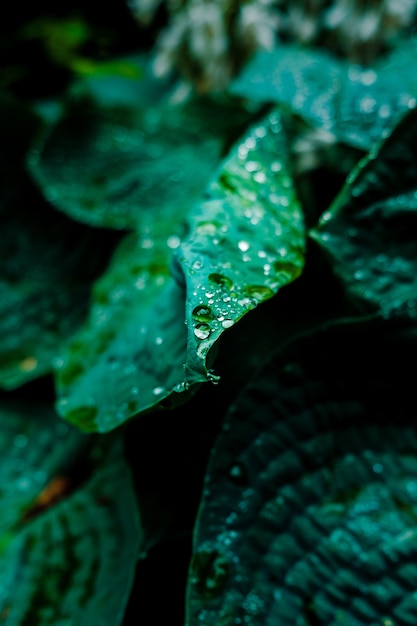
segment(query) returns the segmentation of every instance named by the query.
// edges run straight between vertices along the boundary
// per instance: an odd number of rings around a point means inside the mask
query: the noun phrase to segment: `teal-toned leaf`
[[[255,54],[230,86],[230,93],[260,102],[276,102],[286,106],[303,117],[312,125],[332,132],[339,141],[367,150],[393,127],[403,113],[417,104],[416,39],[405,40],[393,51],[380,59],[372,67],[362,67],[337,58],[327,51],[294,44],[282,44],[270,51],[260,51]]]
[[[318,226],[309,232],[310,237],[319,245],[345,289],[350,302],[355,306],[366,310],[389,309],[417,293],[416,273],[417,267],[417,186],[416,179],[417,157],[417,111],[413,110],[405,115],[389,137],[354,169],[344,187],[328,211],[321,216]]]
[[[279,114],[273,113],[243,138],[222,165],[207,191],[208,200],[196,205],[188,222],[189,232],[181,239],[176,235],[165,238],[173,222],[165,223],[162,215],[152,236],[130,235],[122,245],[108,271],[95,287],[89,321],[63,352],[56,368],[57,408],[61,416],[85,430],[105,432],[115,428],[133,416],[161,406],[174,406],[189,399],[201,383],[216,379],[210,370],[209,351],[222,334],[258,304],[272,297],[280,287],[292,281],[301,273],[304,259],[304,227],[301,209],[296,199],[287,163],[288,154]],[[172,253],[178,251],[174,261],[171,265]]]
[[[196,205],[188,217],[189,233],[176,252],[176,260],[185,277],[187,289],[186,315],[188,327],[187,376],[192,377],[206,371],[210,361],[209,352],[222,334],[256,306],[274,296],[280,288],[297,278],[303,270],[305,241],[303,213],[295,192],[291,175],[289,151],[283,121],[277,111],[272,111],[247,131],[222,164],[208,189],[206,200]]]
[[[417,537],[415,522],[417,511],[416,454],[417,450],[416,403],[413,378],[416,342],[415,317],[404,331],[403,321],[337,325],[299,339],[273,358],[237,399],[227,415],[210,460],[196,526],[187,595],[187,626],[230,626],[236,624],[271,626],[342,624],[349,626],[393,623],[412,626],[417,618],[417,602],[415,596]]]
[[[123,459],[120,441],[96,440],[59,420],[49,407],[3,402],[0,408],[1,485],[0,489],[1,517],[0,562],[1,576],[0,599],[0,618],[6,626],[68,626],[73,623],[81,626],[121,624],[133,579],[141,537],[138,522],[137,508],[129,469]]]
[[[23,167],[27,147],[38,125],[36,115],[14,100],[2,97],[0,104],[2,120],[0,127],[1,148],[0,153],[0,225],[1,233],[0,296],[0,388],[11,389],[51,371],[53,359],[57,354],[61,344],[75,329],[86,313],[91,282],[104,268],[116,238],[110,233],[78,224],[56,211],[46,203],[29,179]]]
[[[178,103],[171,98],[172,88],[152,75],[150,67],[142,64],[143,74],[138,78],[108,77],[86,80],[75,86],[68,95],[62,116],[53,124],[49,124],[34,144],[29,161],[29,170],[48,199],[58,208],[76,219],[93,225],[120,229],[141,228],[153,229],[159,220],[179,222],[191,204],[200,197],[228,143],[246,122],[250,113],[231,98],[218,100],[213,97],[191,97]]]
[[[134,415],[152,408],[171,397],[173,403],[185,400],[179,392],[186,391],[183,365],[185,361],[187,336],[184,321],[184,290],[173,281],[169,270],[172,250],[169,246],[177,242],[144,238],[130,233],[119,247],[108,270],[94,287],[92,305],[88,322],[65,348],[56,364],[57,409],[62,416],[84,430],[105,432],[115,428]],[[161,222],[161,233],[165,229]]]

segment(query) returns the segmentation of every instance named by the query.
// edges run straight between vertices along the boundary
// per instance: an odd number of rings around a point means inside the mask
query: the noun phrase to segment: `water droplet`
[[[222,327],[225,329],[231,328],[234,324],[235,323],[234,320],[230,319],[226,319],[221,322]]]
[[[198,339],[203,340],[208,338],[211,333],[211,329],[209,325],[206,323],[200,323],[195,326],[194,330],[194,334]]]
[[[224,275],[219,273],[211,273],[208,277],[209,280],[222,287],[231,290],[233,287],[233,283],[231,279]]]
[[[267,178],[264,172],[260,171],[261,172],[256,172],[253,177],[254,181],[261,184],[266,182]]]
[[[252,286],[247,286],[244,290],[249,297],[254,298],[257,302],[266,300],[274,295],[274,292],[268,287],[261,285],[250,285]]]
[[[158,396],[164,393],[165,392],[165,388],[161,386],[156,386],[158,387],[153,388],[153,394],[156,396]]]
[[[181,242],[179,237],[177,236],[170,236],[167,240],[167,244],[169,248],[174,249],[178,248],[179,247]]]
[[[239,485],[243,485],[247,483],[248,476],[246,467],[241,463],[234,463],[229,470],[229,475],[232,481]]]
[[[250,173],[258,171],[261,169],[261,164],[255,161],[249,161],[245,163],[245,169]]]
[[[238,247],[240,251],[245,252],[249,250],[250,246],[250,244],[246,241],[239,241],[238,243]]]
[[[375,463],[372,468],[375,474],[381,474],[383,471],[383,465],[379,463]]]
[[[192,267],[193,270],[200,270],[204,266],[204,262],[202,259],[198,259],[193,262],[191,267]]]
[[[195,321],[199,322],[206,323],[210,322],[214,317],[212,310],[210,306],[204,305],[199,305],[193,309],[192,313],[192,317]]]

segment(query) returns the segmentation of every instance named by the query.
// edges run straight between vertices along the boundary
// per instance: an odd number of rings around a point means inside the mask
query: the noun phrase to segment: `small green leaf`
[[[180,102],[172,100],[172,87],[154,77],[145,57],[136,62],[144,74],[139,77],[125,78],[119,75],[107,77],[98,76],[75,84],[68,95],[63,115],[53,124],[48,125],[34,144],[28,163],[30,172],[48,199],[58,208],[76,219],[91,225],[121,229],[153,228],[161,218],[166,221],[167,216],[178,223],[190,205],[200,197],[227,144],[249,117],[248,111],[231,98],[218,101],[213,97],[192,97]]]
[[[117,625],[121,623],[133,580],[141,537],[135,498],[129,470],[123,459],[121,446],[118,440],[95,439],[60,421],[49,407],[3,402],[0,408],[1,487],[0,492],[1,519],[0,566],[2,577],[0,600],[0,616],[5,623],[17,626],[42,626],[108,624]]]
[[[404,332],[403,321],[328,326],[316,334],[300,338],[274,357],[241,393],[228,412],[209,461],[204,490],[197,520],[188,583],[186,623],[190,626],[227,626],[245,624],[268,626],[303,624],[363,624],[390,623],[413,624],[417,614],[417,605],[411,580],[416,578],[417,533],[415,527],[417,512],[417,429],[414,418],[417,407],[410,359],[414,359],[416,341],[415,318]]]
[[[274,296],[280,288],[296,279],[303,270],[305,241],[303,213],[295,192],[290,170],[290,159],[283,121],[277,111],[272,111],[249,129],[223,162],[208,188],[207,199],[194,207],[188,218],[188,235],[176,252],[176,264],[184,273],[187,288],[186,316],[188,325],[187,374],[189,382],[206,370],[207,355],[221,335],[258,305]]]
[[[387,311],[417,293],[417,247],[415,235],[417,231],[417,184],[416,180],[417,156],[417,110],[413,110],[404,116],[388,138],[358,164],[349,177],[344,187],[328,211],[323,214],[317,227],[309,231],[309,235],[320,247],[331,265],[336,276],[343,286],[351,303],[362,310],[376,310],[381,308]]]
[[[403,39],[393,51],[380,59],[372,67],[363,67],[337,58],[327,51],[294,44],[282,44],[270,51],[257,51],[230,87],[230,93],[259,102],[280,103],[302,116],[312,125],[332,132],[338,140],[361,149],[368,149],[382,138],[385,132],[393,127],[403,113],[417,104],[417,66],[415,62],[417,41]]]

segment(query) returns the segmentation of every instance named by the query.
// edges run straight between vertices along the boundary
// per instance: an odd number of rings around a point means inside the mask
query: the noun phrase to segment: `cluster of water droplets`
[[[220,173],[208,190],[212,197],[204,202],[193,217],[192,237],[183,247],[184,256],[180,261],[186,264],[192,290],[189,298],[194,304],[191,313],[194,336],[198,342],[197,353],[201,358],[205,357],[213,342],[223,330],[231,328],[244,314],[272,296],[283,285],[291,281],[301,273],[304,260],[303,215],[297,200],[285,158],[288,154],[280,115],[275,110],[265,118],[263,123],[256,125],[223,164]]]

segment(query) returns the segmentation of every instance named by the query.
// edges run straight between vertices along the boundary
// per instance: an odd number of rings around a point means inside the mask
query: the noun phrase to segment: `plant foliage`
[[[15,29],[5,45],[5,71],[0,102],[0,211],[2,256],[0,278],[0,565],[0,624],[7,626],[128,626],[146,619],[175,626],[416,625],[417,445],[414,357],[417,337],[417,71],[415,38],[402,36],[372,64],[361,66],[310,45],[282,43],[270,51],[255,52],[225,89],[202,94],[176,74],[162,80],[154,74],[154,23],[140,26],[126,15],[101,26],[93,15],[68,13],[64,16],[38,17]],[[9,59],[17,41],[36,42],[33,58],[23,55],[17,65]],[[99,32],[103,38],[103,59],[93,43]],[[35,57],[45,73],[38,82]],[[120,32],[132,37],[122,45]]]

